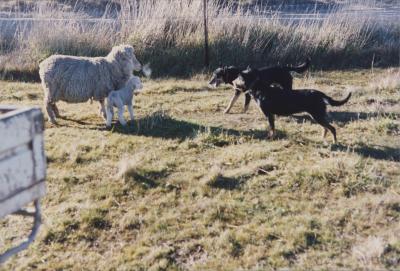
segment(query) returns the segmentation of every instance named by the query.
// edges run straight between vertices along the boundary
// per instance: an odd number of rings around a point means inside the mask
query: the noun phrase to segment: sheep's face
[[[134,50],[132,46],[130,46],[126,48],[126,53],[125,53],[131,61],[132,62],[133,70],[138,71],[140,71],[142,69],[142,65],[141,64],[137,59],[134,53]]]
[[[129,45],[120,45],[122,46],[114,47],[112,51],[116,50],[115,54],[115,58],[118,63],[122,66],[127,73],[132,73],[133,70],[138,71],[140,71],[142,67],[141,63],[137,60],[136,56],[135,56],[133,47]]]

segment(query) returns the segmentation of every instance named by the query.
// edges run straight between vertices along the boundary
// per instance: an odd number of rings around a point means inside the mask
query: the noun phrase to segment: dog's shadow
[[[372,118],[381,117],[386,117],[394,119],[398,119],[400,118],[400,114],[399,113],[391,112],[387,113],[367,112],[358,112],[338,111],[329,111],[328,114],[328,119],[331,121],[342,124],[354,121],[361,120],[367,120]],[[301,114],[297,115],[291,115],[290,118],[294,120],[298,123],[302,123],[305,121],[313,121],[311,117],[307,114]]]
[[[356,153],[363,157],[389,161],[400,162],[400,149],[386,146],[374,145],[357,144],[356,146],[348,146],[338,143],[331,146],[331,150],[334,151],[348,152],[348,151]]]

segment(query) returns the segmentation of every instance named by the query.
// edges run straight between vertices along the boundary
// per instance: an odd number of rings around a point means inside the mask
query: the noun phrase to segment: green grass
[[[106,131],[104,123],[97,115],[97,104],[58,104],[64,117],[56,127],[46,124],[45,144],[48,161],[47,194],[42,201],[44,221],[35,243],[2,266],[1,270],[97,270],[235,270],[239,269],[266,270],[287,267],[304,270],[315,269],[399,269],[400,175],[400,94],[398,71],[382,70],[355,70],[346,72],[315,72],[295,80],[295,87],[315,87],[336,98],[344,97],[349,89],[354,94],[346,106],[331,109],[331,119],[338,132],[338,144],[333,144],[330,136],[325,143],[321,138],[322,128],[302,114],[277,118],[276,125],[278,135],[276,140],[266,139],[267,122],[252,102],[248,113],[242,115],[243,101],[239,100],[232,110],[232,114],[224,115],[223,111],[233,93],[229,87],[208,90],[205,75],[188,80],[171,79],[144,81],[145,91],[136,97],[136,120],[127,127],[116,126]],[[39,84],[1,81],[0,86],[0,103],[41,106],[42,92]],[[0,221],[0,246],[3,250],[18,242],[27,231],[31,221],[10,216]]]

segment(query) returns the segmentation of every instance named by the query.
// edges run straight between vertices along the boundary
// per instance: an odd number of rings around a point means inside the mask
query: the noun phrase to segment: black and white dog
[[[336,106],[340,106],[346,103],[351,98],[351,92],[345,99],[338,101],[333,99],[322,92],[317,90],[308,89],[294,90],[290,91],[282,89],[278,87],[273,87],[267,84],[261,79],[262,75],[260,71],[256,69],[248,69],[241,72],[237,78],[233,82],[233,84],[240,88],[249,90],[247,92],[253,97],[268,120],[271,130],[269,135],[273,137],[275,133],[274,119],[274,115],[282,115],[287,116],[295,113],[306,112],[310,114],[317,123],[324,127],[323,137],[325,138],[328,130],[333,134],[334,142],[337,143],[336,132],[334,126],[330,125],[326,118],[326,105]]]
[[[310,59],[306,59],[308,60],[303,64],[295,67],[290,66],[284,67],[278,66],[270,67],[266,67],[259,69],[260,80],[264,81],[265,85],[278,84],[284,89],[292,91],[293,78],[290,72],[295,71],[293,72],[302,73],[308,69],[310,64]],[[228,67],[220,67],[215,70],[211,79],[208,84],[213,87],[218,87],[221,83],[229,84],[234,86],[235,93],[230,102],[224,113],[228,113],[234,104],[237,100],[241,93],[245,92],[247,90],[236,87],[233,82],[239,75],[243,70],[233,66]],[[248,111],[248,108],[251,97],[249,94],[245,94],[245,101],[244,112]]]

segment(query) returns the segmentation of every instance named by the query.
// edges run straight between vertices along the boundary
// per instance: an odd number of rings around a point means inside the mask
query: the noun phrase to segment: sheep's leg
[[[110,111],[111,113],[111,121],[114,117],[114,110],[112,106]]]
[[[100,115],[98,116],[102,116],[103,115],[102,112],[102,108],[100,103],[98,114]]]
[[[50,102],[46,103],[46,109],[48,116],[48,121],[53,124],[56,124],[55,115],[54,110],[53,112],[53,107],[52,103],[48,103]]]
[[[135,120],[134,119],[133,105],[132,104],[128,104],[127,106],[130,116],[131,121]]]
[[[113,107],[109,107],[109,105],[106,109],[106,117],[107,115],[106,122],[106,127],[110,127],[111,125],[111,124],[113,117],[114,113],[113,111]]]
[[[52,109],[55,114],[55,115],[58,119],[60,116],[59,110],[57,106],[56,107],[56,103],[52,103],[51,106],[52,104]]]
[[[118,117],[119,121],[121,124],[121,125],[125,126],[126,124],[126,120],[125,120],[123,115],[124,111],[124,107],[122,106],[118,108]]]
[[[102,115],[103,119],[105,119],[106,121],[107,118],[105,106],[104,99],[103,99],[99,101],[100,103],[100,109],[99,113],[101,117]]]

